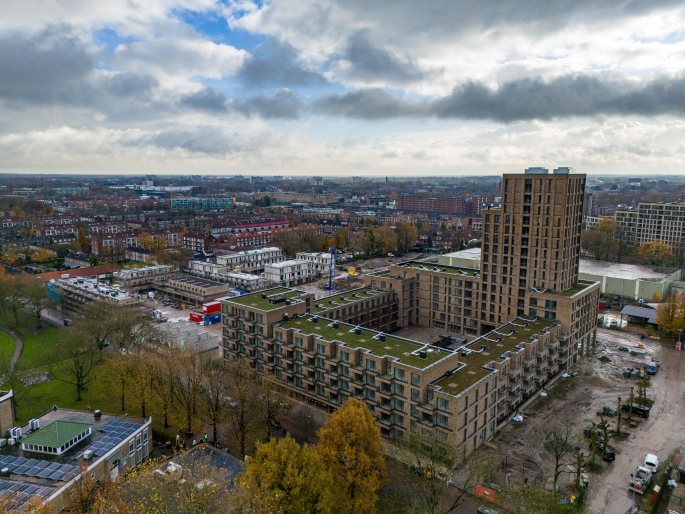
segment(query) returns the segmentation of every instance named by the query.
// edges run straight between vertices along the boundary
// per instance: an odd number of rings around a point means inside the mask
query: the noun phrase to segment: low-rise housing
[[[269,264],[265,266],[264,275],[264,279],[272,285],[283,286],[290,287],[310,282],[313,278],[313,267],[310,261],[299,259],[294,259],[281,262]]]

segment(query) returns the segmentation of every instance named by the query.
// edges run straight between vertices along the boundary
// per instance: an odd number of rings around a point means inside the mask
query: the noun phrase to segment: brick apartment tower
[[[572,295],[578,280],[583,201],[586,178],[585,174],[571,174],[572,168],[557,168],[551,174],[547,168],[528,168],[524,174],[504,174],[502,181],[502,208],[493,208],[483,211],[483,232],[481,270],[481,334],[522,315],[538,314],[556,320],[557,300]]]

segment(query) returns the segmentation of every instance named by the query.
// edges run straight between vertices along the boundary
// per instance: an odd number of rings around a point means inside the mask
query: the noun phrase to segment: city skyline
[[[254,175],[391,176],[497,175],[519,171],[531,165],[571,166],[588,175],[679,174],[683,163],[682,51],[685,44],[682,28],[685,11],[679,2],[602,1],[593,3],[528,1],[509,4],[450,2],[376,4],[334,1],[270,2],[201,0],[137,3],[114,1],[105,6],[75,0],[58,4],[30,1],[5,5],[0,31],[0,172],[49,173]]]

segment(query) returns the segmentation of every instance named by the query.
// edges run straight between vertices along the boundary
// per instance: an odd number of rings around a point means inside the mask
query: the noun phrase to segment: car
[[[618,346],[618,351],[627,352],[631,351],[628,349],[630,348],[628,348],[624,346],[620,346],[619,348]]]
[[[270,418],[269,420],[270,426],[272,430],[280,430],[282,427],[281,423],[277,420],[273,418]]]
[[[611,321],[610,324],[610,328],[618,328],[618,322],[616,321]]]
[[[610,446],[606,446],[601,442],[597,447],[596,453],[605,461],[614,461],[616,457],[615,452]]]
[[[498,514],[498,512],[492,509],[488,508],[484,506],[480,506],[479,508],[478,506],[477,513],[480,514]]]
[[[659,464],[659,459],[656,455],[652,454],[646,454],[644,461],[644,467],[650,470],[654,473],[658,472]]]
[[[109,341],[105,339],[105,340],[102,341],[101,344],[102,347],[109,347],[110,345]]]
[[[64,318],[63,323],[65,326],[69,326],[73,325],[73,323],[71,319],[65,319]]]

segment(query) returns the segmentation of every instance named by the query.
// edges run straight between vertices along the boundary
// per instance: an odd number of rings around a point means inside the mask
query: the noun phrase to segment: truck
[[[647,373],[651,375],[656,375],[657,372],[660,367],[660,362],[652,357],[651,360],[652,361],[647,364]]]
[[[206,315],[220,312],[221,310],[221,302],[219,301],[212,301],[214,302],[209,302],[202,305],[202,312]]]
[[[633,491],[639,494],[644,494],[648,487],[651,481],[652,477],[651,471],[644,467],[638,466],[635,474],[631,476],[629,481],[628,490]]]

